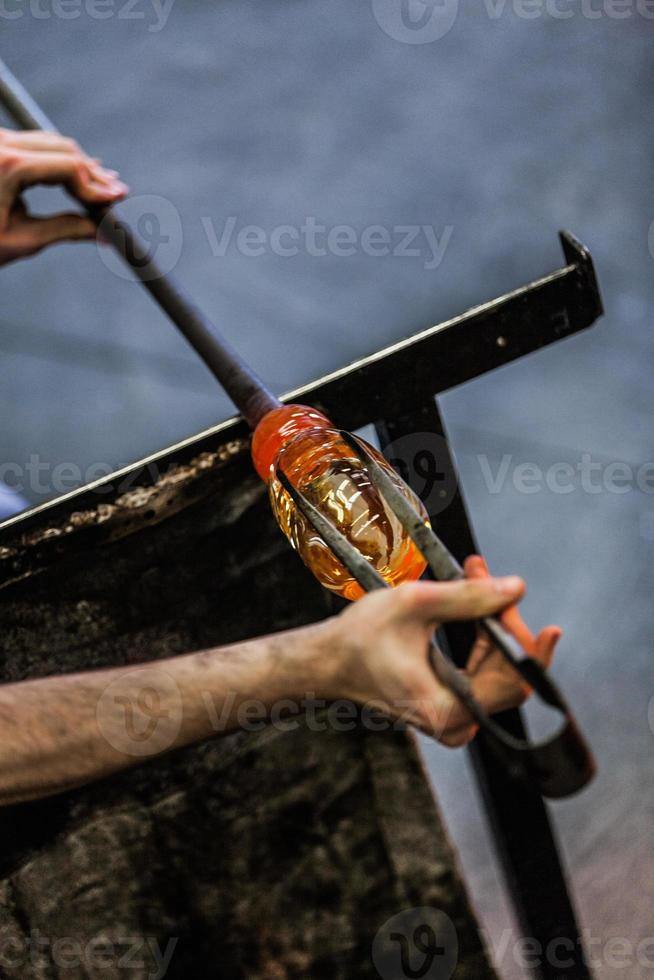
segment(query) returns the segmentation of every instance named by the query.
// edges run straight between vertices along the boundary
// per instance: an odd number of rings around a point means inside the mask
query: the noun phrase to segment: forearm
[[[329,622],[222,648],[180,656],[149,664],[40,679],[0,687],[0,806],[57,793],[108,775],[175,748],[234,730],[252,708],[263,721],[275,704],[286,699],[299,703],[309,695],[328,697],[333,641]]]
[[[408,721],[452,747],[466,744],[477,730],[466,708],[436,677],[427,654],[435,631],[445,622],[475,619],[498,613],[519,600],[525,587],[517,578],[492,579],[476,557],[465,563],[469,578],[458,582],[405,584],[393,590],[375,592],[324,623],[243,643],[137,666],[36,680],[0,687],[0,805],[46,796],[100,778],[165,752],[252,723],[252,707],[260,724],[285,702],[295,715],[306,700],[344,700],[374,705],[392,719]],[[521,703],[528,694],[519,677],[482,637],[474,647],[467,671],[475,698],[489,714]],[[532,656],[547,667],[561,631],[551,626],[529,641]]]

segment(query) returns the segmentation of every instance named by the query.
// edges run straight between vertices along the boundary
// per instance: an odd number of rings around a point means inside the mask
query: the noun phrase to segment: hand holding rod
[[[489,738],[492,747],[516,779],[535,779],[544,797],[556,798],[568,796],[584,787],[595,773],[594,760],[567,704],[555,684],[536,661],[529,657],[495,617],[485,617],[479,622],[509,663],[535,691],[538,696],[563,716],[563,725],[550,738],[535,743],[515,737],[490,717],[474,697],[468,677],[446,656],[432,636],[429,653],[430,663],[438,679],[457,696]],[[350,433],[341,430],[340,436],[365,463],[371,481],[426,559],[435,578],[442,581],[455,580],[463,577],[463,570],[442,542],[398,490],[364,445]],[[366,592],[390,587],[380,574],[321,511],[312,504],[290,481],[287,475],[278,468],[277,475],[284,489],[300,512]]]
[[[85,206],[88,214],[100,229],[102,235],[115,249],[161,308],[185,337],[220,383],[252,428],[269,411],[280,406],[280,402],[246,363],[172,276],[162,272],[144,241],[115,207]],[[57,131],[55,126],[4,63],[0,59],[0,102],[18,127],[27,130]]]
[[[365,463],[367,471],[373,485],[386,500],[411,538],[427,560],[435,579],[442,581],[460,580],[465,577],[462,567],[431,528],[423,520],[368,451],[363,443],[346,430],[340,430],[340,436]],[[478,622],[507,661],[540,696],[547,703],[553,707],[562,708],[563,704],[559,693],[547,674],[538,663],[528,656],[514,637],[503,625],[497,617],[488,616]]]

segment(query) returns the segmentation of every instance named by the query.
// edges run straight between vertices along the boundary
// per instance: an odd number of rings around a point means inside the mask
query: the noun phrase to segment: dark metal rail
[[[573,903],[555,835],[543,797],[535,781],[516,779],[499,758],[491,739],[481,730],[469,748],[478,787],[522,935],[537,942],[536,948],[542,950],[541,965],[532,972],[538,980],[590,980],[591,974],[587,965]],[[432,398],[410,412],[379,422],[376,427],[382,447],[416,432],[432,432],[443,437],[443,455],[437,460],[445,485],[456,479],[455,463],[447,445],[447,434],[439,408]],[[444,512],[430,515],[439,535],[459,561],[479,551],[469,519],[462,493],[460,488]],[[450,654],[459,667],[464,665],[475,638],[474,627],[467,623],[447,624],[444,631]],[[494,716],[496,722],[518,739],[527,737],[522,711],[515,709]],[[405,459],[409,472],[413,471],[411,459]],[[392,455],[396,461],[399,455],[395,449]]]

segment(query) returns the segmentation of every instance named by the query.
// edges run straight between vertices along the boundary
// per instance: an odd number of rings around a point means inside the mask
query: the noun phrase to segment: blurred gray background
[[[649,966],[611,952],[610,939],[635,943],[654,935],[652,829],[652,636],[654,497],[631,481],[618,493],[605,468],[617,461],[636,469],[654,459],[651,318],[654,264],[647,237],[654,214],[652,99],[654,92],[654,9],[634,2],[620,18],[606,0],[558,5],[570,18],[553,16],[551,6],[528,18],[516,3],[430,6],[410,0],[408,26],[398,19],[399,0],[264,0],[224,0],[220,5],[178,0],[166,11],[140,0],[127,19],[123,0],[101,21],[86,0],[64,20],[43,0],[40,18],[19,0],[0,19],[0,53],[61,128],[122,173],[136,195],[159,195],[162,224],[179,214],[177,274],[278,393],[563,265],[556,231],[566,226],[592,248],[608,312],[597,328],[453,391],[442,399],[479,538],[493,569],[524,574],[530,588],[524,611],[534,627],[556,620],[566,629],[555,668],[596,748],[601,772],[591,790],[552,808],[575,887],[583,924],[591,933],[598,977],[654,976],[653,947]],[[93,245],[64,247],[1,270],[0,462],[13,464],[1,472],[33,503],[201,430],[232,413],[210,376],[138,286],[117,276]],[[464,755],[424,743],[428,765],[462,858],[476,905],[495,944],[513,926]],[[413,256],[352,254],[247,255],[233,240],[244,225],[301,227],[308,217],[329,228],[428,225],[447,246],[436,264],[422,233]],[[599,492],[587,493],[576,479],[571,493],[521,492],[512,477],[519,463],[576,465],[585,453],[597,464]],[[490,492],[479,454],[494,474],[508,454],[508,476],[499,492]],[[505,978],[523,977],[510,949],[496,960]],[[38,191],[31,200],[41,210],[60,207],[58,193]],[[215,244],[231,217],[235,234],[221,256]]]

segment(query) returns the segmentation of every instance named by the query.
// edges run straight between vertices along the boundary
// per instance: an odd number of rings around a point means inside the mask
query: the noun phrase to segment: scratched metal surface
[[[651,175],[654,140],[646,122],[653,88],[652,22],[640,14],[586,18],[573,3],[571,19],[519,18],[511,4],[461,9],[449,33],[433,43],[403,44],[380,29],[369,2],[225,2],[219,6],[176,0],[162,30],[149,0],[133,8],[143,19],[125,19],[120,0],[111,18],[37,19],[29,14],[0,23],[0,51],[59,124],[125,174],[135,192],[166,197],[182,216],[183,240],[177,271],[188,287],[279,392],[558,266],[557,228],[566,225],[591,246],[608,311],[599,328],[467,386],[443,399],[480,539],[494,567],[522,572],[529,581],[528,618],[536,625],[555,618],[567,628],[557,670],[597,748],[601,770],[593,789],[553,810],[573,872],[584,923],[601,942],[594,947],[601,977],[623,977],[626,971],[601,952],[611,937],[637,941],[653,934],[654,875],[649,837],[653,800],[648,704],[653,692],[651,626],[653,497],[633,485],[618,493],[605,467],[621,460],[636,469],[651,458],[653,262],[647,240],[654,209]],[[230,412],[208,375],[136,287],[116,278],[92,248],[67,247],[2,271],[0,410],[0,456],[34,473],[25,495],[34,502],[51,493],[53,465],[69,461],[84,475],[94,463],[115,467],[213,423]],[[243,255],[230,243],[224,256],[213,255],[206,228],[220,235],[228,219],[265,228],[301,225],[308,216],[330,227],[431,225],[439,236],[451,225],[451,238],[437,269],[423,239],[420,256]],[[461,757],[428,746],[427,758],[485,920],[498,944],[510,923]],[[587,493],[576,476],[571,493],[520,490],[517,464],[578,464],[589,453],[601,491]],[[500,960],[506,978],[523,976],[508,951]],[[507,473],[496,493],[491,483],[509,455]]]

